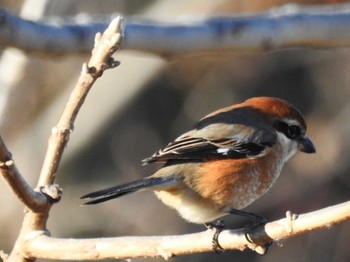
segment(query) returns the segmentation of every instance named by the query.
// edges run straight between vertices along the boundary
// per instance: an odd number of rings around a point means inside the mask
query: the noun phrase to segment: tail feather
[[[146,178],[128,183],[101,190],[90,193],[83,196],[80,198],[86,200],[91,200],[82,205],[91,205],[96,204],[120,197],[124,195],[148,188],[172,184],[176,180],[172,177],[154,177],[150,178]]]

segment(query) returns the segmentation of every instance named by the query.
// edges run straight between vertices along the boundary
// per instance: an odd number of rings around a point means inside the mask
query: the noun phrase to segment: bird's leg
[[[263,225],[267,223],[267,219],[265,217],[252,213],[240,210],[235,209],[231,209],[228,213],[232,214],[247,218],[252,221],[253,221],[253,224],[246,225],[245,228],[245,236],[248,242],[253,243],[252,239],[249,236],[249,232],[250,232],[259,226]],[[264,252],[263,254],[266,254],[269,248],[273,243],[272,241],[267,243],[263,246]]]
[[[231,209],[229,212],[229,214],[231,214],[243,217],[253,221],[253,223],[245,226],[246,232],[246,237],[249,242],[253,242],[250,240],[249,240],[247,236],[248,232],[252,230],[261,225],[263,225],[267,223],[267,219],[265,217],[252,213],[240,210],[235,209]]]
[[[265,224],[267,223],[267,219],[265,217],[252,213],[240,210],[234,209],[230,209],[229,214],[231,214],[239,216],[244,217],[258,224]]]
[[[224,220],[218,220],[216,223],[210,222],[204,224],[208,229],[215,230],[212,240],[212,245],[213,249],[216,253],[220,253],[224,250],[219,243],[218,238],[220,234],[223,230],[225,227],[225,225]]]

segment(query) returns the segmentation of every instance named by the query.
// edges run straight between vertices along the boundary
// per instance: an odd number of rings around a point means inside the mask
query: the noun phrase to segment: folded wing
[[[172,160],[177,160],[182,162],[187,161],[199,161],[223,159],[238,159],[256,157],[263,154],[266,148],[270,147],[271,143],[262,143],[238,141],[232,138],[210,139],[191,137],[184,136],[168,144],[165,148],[158,151],[150,157],[143,160],[142,163],[147,164],[155,162],[166,162]]]

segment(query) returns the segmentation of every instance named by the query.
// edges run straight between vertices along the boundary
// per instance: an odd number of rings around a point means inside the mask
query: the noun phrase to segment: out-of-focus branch
[[[61,260],[94,260],[112,258],[118,258],[120,259],[142,257],[162,257],[167,259],[173,256],[180,255],[203,252],[209,252],[213,250],[212,243],[213,233],[210,229],[203,232],[191,234],[175,236],[145,237],[128,237],[106,238],[84,239],[61,239],[49,237],[44,234],[33,234],[32,238],[28,240],[25,251],[28,256],[35,256],[39,258]],[[234,249],[243,250],[248,248],[260,252],[264,252],[264,243],[269,243],[272,239],[276,241],[293,237],[307,232],[332,226],[350,219],[350,201],[344,203],[301,215],[294,215],[287,211],[287,218],[281,219],[255,228],[247,236],[244,229],[234,230],[225,230],[220,233],[219,238],[220,245],[226,250],[230,250]],[[248,237],[251,241],[247,240]]]
[[[15,47],[24,51],[47,55],[56,55],[87,53],[91,51],[93,46],[92,45],[95,34],[104,30],[108,25],[108,23],[88,24],[72,24],[68,25],[64,24],[56,25],[52,23],[46,23],[34,21],[30,21],[10,14],[4,10],[0,10],[0,45],[4,47],[10,46]]]
[[[350,4],[344,4],[325,7],[306,7],[294,5],[287,5],[262,13],[242,16],[222,17],[214,17],[194,19],[185,18],[177,19],[171,23],[134,18],[126,19],[125,24],[125,38],[123,44],[123,49],[135,49],[157,54],[172,55],[189,53],[231,51],[236,52],[255,52],[280,49],[293,47],[330,48],[350,46]],[[0,45],[5,46],[13,46],[28,52],[52,55],[62,55],[74,53],[87,53],[91,48],[91,43],[95,33],[102,30],[107,26],[108,22],[95,23],[96,19],[92,16],[91,23],[79,24],[56,24],[33,22],[16,17],[2,10],[0,14]]]

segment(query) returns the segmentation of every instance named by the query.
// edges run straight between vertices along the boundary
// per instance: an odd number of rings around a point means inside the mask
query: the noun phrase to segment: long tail
[[[110,200],[131,193],[144,189],[154,187],[168,185],[174,183],[175,181],[173,177],[152,177],[150,178],[146,178],[139,180],[120,185],[105,189],[93,192],[85,195],[80,198],[89,201],[82,205],[89,205],[96,204]]]

